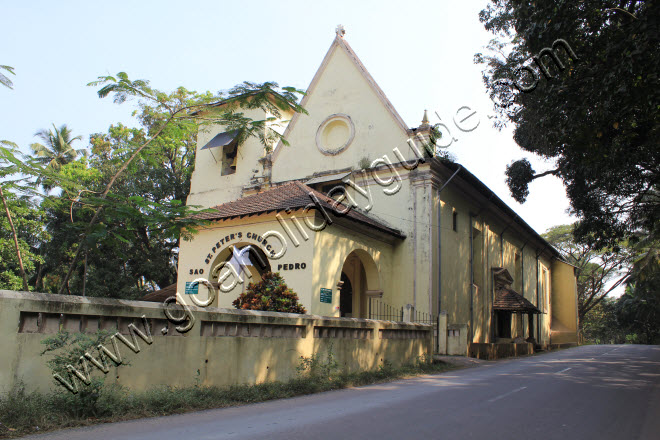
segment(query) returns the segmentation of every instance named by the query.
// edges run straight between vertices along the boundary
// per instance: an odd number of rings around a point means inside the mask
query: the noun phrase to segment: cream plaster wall
[[[187,205],[198,205],[205,208],[215,206],[241,197],[244,186],[248,185],[254,176],[260,176],[264,174],[263,166],[259,163],[259,159],[265,157],[265,147],[258,138],[250,137],[238,149],[236,173],[227,175],[221,175],[222,161],[222,148],[202,149],[216,134],[228,131],[227,127],[216,125],[204,125],[199,128],[195,164],[195,169],[191,177],[191,190],[187,201]],[[283,132],[291,117],[292,113],[283,113],[278,119],[268,122],[268,126],[279,132]],[[265,120],[274,116],[258,109],[240,110],[245,116],[257,121]]]
[[[472,324],[472,342],[493,342],[492,317],[493,288],[491,268],[503,266],[514,276],[514,289],[545,313],[534,319],[534,337],[543,345],[550,344],[550,324],[553,311],[550,301],[554,294],[562,304],[569,302],[574,305],[575,277],[571,274],[561,273],[561,283],[556,285],[553,272],[557,266],[558,260],[550,260],[543,254],[538,261],[538,284],[537,279],[537,252],[543,251],[521,238],[500,219],[470,202],[469,198],[448,186],[441,194],[442,206],[441,230],[442,234],[442,294],[441,301],[443,310],[447,310],[449,324]],[[479,231],[478,241],[475,245],[475,285],[478,286],[472,299],[472,317],[470,313],[470,297],[472,293],[470,274],[470,225]],[[527,316],[518,317],[514,315],[512,322],[512,337],[529,337]],[[457,231],[453,230],[453,212],[457,212]],[[515,254],[520,254],[521,264],[517,271]],[[544,285],[541,279],[545,268],[548,278]],[[570,305],[565,315],[571,317]],[[477,214],[470,220],[470,214]],[[481,258],[477,252],[482,251]]]
[[[313,247],[315,232],[306,228],[309,240],[300,239],[296,247],[277,219],[276,214],[272,213],[238,219],[223,220],[203,229],[190,241],[181,243],[179,271],[177,289],[187,304],[193,304],[188,295],[184,295],[186,282],[192,282],[200,277],[216,283],[218,277],[210,279],[212,269],[220,263],[217,259],[218,255],[230,247],[236,245],[253,245],[262,250],[268,259],[272,271],[280,272],[288,286],[297,293],[301,302],[310,313],[315,313],[312,308],[313,300],[312,295]],[[232,309],[232,303],[252,280],[241,273],[242,282],[235,283],[233,290],[219,291],[213,306]],[[231,286],[237,277],[225,268],[220,271],[220,276],[230,273],[222,284],[226,287]],[[207,289],[200,285],[197,298],[198,302],[205,302],[208,298]],[[314,212],[305,214],[297,210],[291,214],[303,222],[306,216],[313,216]],[[296,263],[305,263],[305,269],[285,270],[279,266],[294,267]],[[290,217],[284,220],[292,230],[296,229]],[[221,242],[228,237],[229,241]],[[267,243],[263,245],[263,238]]]
[[[401,304],[401,298],[398,290],[392,288],[392,245],[371,237],[367,237],[352,230],[346,226],[333,224],[315,236],[313,267],[315,268],[312,284],[314,303],[312,310],[317,314],[325,316],[339,316],[339,292],[336,286],[340,280],[343,264],[351,253],[356,252],[361,264],[364,268],[366,276],[366,290],[383,290],[383,300],[390,304]],[[333,302],[329,304],[319,302],[321,288],[333,289]],[[354,311],[354,317],[357,312],[360,317],[366,317],[365,302],[360,300],[359,309]],[[353,285],[355,296],[360,286]]]
[[[366,157],[372,161],[386,154],[392,162],[399,162],[393,155],[393,149],[397,146],[404,155],[407,148],[408,134],[398,126],[392,115],[383,104],[349,55],[338,45],[334,45],[319,78],[308,92],[308,96],[304,104],[309,115],[298,115],[287,137],[290,146],[280,146],[274,155],[273,166],[273,180],[277,182],[310,175],[321,170],[332,170],[350,167],[356,168],[361,158]],[[345,114],[350,117],[355,127],[355,136],[350,146],[343,152],[333,156],[325,155],[318,150],[315,141],[318,128],[332,114]]]
[[[560,261],[556,260],[552,262],[552,279],[553,289],[551,301],[552,310],[551,331],[551,343],[555,344],[564,343],[577,343],[578,320],[577,299],[577,287],[575,281],[574,267]]]
[[[196,323],[188,332],[181,334],[165,318],[163,306],[157,303],[7,291],[0,291],[0,381],[0,392],[6,392],[22,381],[28,391],[46,391],[56,386],[47,365],[48,355],[40,356],[43,347],[42,340],[55,334],[62,325],[71,332],[94,332],[98,327],[98,318],[103,319],[104,329],[128,335],[127,326],[131,322],[141,331],[146,332],[141,316],[145,316],[151,329],[152,343],[148,344],[137,337],[140,352],[134,353],[121,342],[117,341],[122,358],[131,364],[117,367],[109,360],[110,372],[105,376],[89,363],[92,375],[105,378],[106,384],[116,383],[140,391],[155,386],[191,386],[196,384],[221,386],[288,379],[294,376],[302,356],[308,357],[316,353],[326,356],[331,343],[335,358],[344,371],[372,370],[387,361],[397,366],[416,361],[418,357],[431,351],[431,330],[427,325],[291,314],[190,307]],[[163,327],[169,328],[167,333],[160,332]],[[36,325],[40,318],[43,325]]]

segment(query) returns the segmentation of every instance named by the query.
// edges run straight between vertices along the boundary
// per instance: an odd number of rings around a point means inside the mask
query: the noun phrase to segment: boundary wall
[[[184,333],[176,330],[187,325],[166,319],[164,304],[160,303],[0,290],[0,392],[5,392],[22,380],[28,390],[46,391],[56,386],[47,362],[51,355],[41,355],[44,348],[42,341],[62,331],[93,334],[100,329],[116,334],[114,341],[125,365],[116,366],[111,359],[105,356],[109,371],[105,374],[90,361],[86,364],[94,377],[105,376],[106,383],[116,383],[138,391],[163,384],[169,386],[254,384],[266,381],[285,380],[295,376],[302,357],[308,358],[317,353],[324,359],[330,348],[341,369],[351,371],[375,369],[386,361],[396,366],[415,362],[420,356],[432,354],[432,325],[386,321],[213,308],[188,307],[188,313],[194,317],[192,328]],[[172,316],[184,316],[184,310],[171,304]],[[99,350],[94,350],[90,355],[101,361]],[[115,345],[109,340],[105,345],[113,353]]]

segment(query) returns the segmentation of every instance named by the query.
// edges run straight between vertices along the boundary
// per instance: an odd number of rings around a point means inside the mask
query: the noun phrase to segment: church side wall
[[[470,324],[470,254],[469,231],[470,222],[469,218],[470,206],[467,202],[451,192],[449,188],[445,188],[440,196],[442,201],[440,228],[441,232],[441,276],[442,280],[441,299],[441,309],[447,311],[447,318],[449,325],[456,324]],[[453,227],[454,219],[454,213],[456,213],[456,231]]]
[[[552,262],[552,292],[551,339],[551,344],[577,343],[578,321],[577,296],[577,287],[574,267],[561,261],[556,260]]]
[[[474,205],[460,192],[448,187],[441,193],[442,209],[441,228],[442,268],[441,309],[448,311],[448,325],[471,324],[473,342],[493,342],[493,290],[492,267],[505,267],[514,278],[513,288],[545,313],[534,319],[534,337],[543,345],[550,343],[550,327],[552,280],[552,261],[543,255],[538,257],[538,284],[537,279],[537,248],[520,236],[502,220]],[[530,337],[527,315],[512,319],[512,337]],[[474,288],[471,284],[471,250],[470,243],[471,237],[474,254]],[[452,228],[456,213],[456,231]],[[469,308],[472,294],[472,314]],[[479,214],[471,219],[470,214]]]

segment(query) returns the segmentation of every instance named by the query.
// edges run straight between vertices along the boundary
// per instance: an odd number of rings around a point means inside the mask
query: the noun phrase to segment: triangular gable
[[[302,99],[300,105],[304,108],[312,95],[330,60],[335,50],[343,50],[369,85],[383,105],[388,111],[397,125],[398,125],[407,137],[412,133],[402,118],[398,113],[381,88],[377,84],[364,65],[345,39],[338,34],[328,50],[319,68],[316,72],[306,92],[306,94]],[[286,139],[288,135],[293,129],[301,114],[295,113],[285,130],[282,136]],[[273,160],[276,160],[282,148],[281,140],[276,147],[273,156]]]

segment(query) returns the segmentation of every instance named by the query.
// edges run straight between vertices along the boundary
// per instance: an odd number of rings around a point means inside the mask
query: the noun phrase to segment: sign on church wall
[[[332,289],[322,288],[320,290],[320,302],[325,303],[331,303],[332,301]]]

